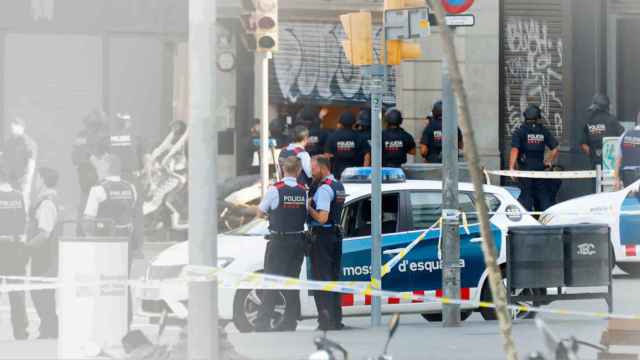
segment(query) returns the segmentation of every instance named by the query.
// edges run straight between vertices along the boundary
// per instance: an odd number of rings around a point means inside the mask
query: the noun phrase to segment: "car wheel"
[[[519,309],[517,310],[510,310],[510,315],[512,320],[521,319],[534,319],[538,313],[534,312],[524,311]],[[526,289],[515,289],[512,296],[531,295],[533,294],[538,295],[546,295],[546,289],[532,289],[528,288]],[[493,300],[488,277],[483,286],[481,293],[481,302],[493,303]],[[479,310],[484,320],[491,321],[497,320],[497,316],[495,309],[483,307]],[[539,304],[531,302],[518,302],[518,305],[521,305],[529,307],[533,307],[539,305]],[[503,282],[506,287],[506,280],[503,272]]]
[[[246,333],[255,331],[255,324],[258,314],[258,309],[262,302],[258,294],[258,290],[252,290],[242,289],[237,291],[234,300],[234,311],[233,322],[239,332]],[[287,303],[286,299],[282,291],[278,291],[278,298],[275,309],[276,317],[271,321],[271,331],[295,331],[297,325],[297,314],[294,314],[294,310],[292,305]],[[285,319],[293,317],[296,321],[290,321],[289,324],[285,324]]]
[[[443,321],[443,317],[442,313],[424,313],[420,315],[429,322],[441,322]],[[472,315],[472,311],[461,311],[461,321],[465,321],[467,319]]]
[[[636,278],[640,277],[640,263],[618,263],[617,266],[632,277]]]

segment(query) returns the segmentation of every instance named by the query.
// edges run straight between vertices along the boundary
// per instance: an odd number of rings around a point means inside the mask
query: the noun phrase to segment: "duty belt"
[[[300,235],[304,234],[304,231],[294,232],[275,232],[271,231],[270,234],[270,235],[279,236],[285,236]]]

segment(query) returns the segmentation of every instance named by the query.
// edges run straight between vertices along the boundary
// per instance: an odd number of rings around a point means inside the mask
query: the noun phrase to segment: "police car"
[[[442,181],[406,180],[403,171],[395,169],[385,169],[383,174],[382,201],[383,263],[390,260],[440,218],[442,210]],[[370,280],[371,216],[371,201],[370,168],[347,169],[343,176],[347,197],[341,219],[344,235],[341,280],[366,283]],[[436,228],[383,278],[382,289],[438,297],[442,295],[441,286],[441,265],[438,248],[440,233]],[[461,183],[459,196],[460,210],[467,214],[468,227],[460,227],[462,268],[461,273],[461,299],[489,301],[490,296],[481,246],[481,238],[475,206],[478,200],[474,196],[472,184]],[[219,265],[233,272],[262,272],[268,225],[266,220],[257,219],[239,228],[218,237]],[[491,211],[497,213],[491,217],[492,229],[496,243],[500,250],[499,262],[504,265],[506,233],[510,226],[540,225],[535,219],[525,213],[524,209],[506,188],[485,185],[486,201]],[[255,290],[233,289],[219,289],[219,318],[233,322],[240,332],[252,332],[260,300]],[[186,316],[187,286],[176,286],[169,291],[149,290],[139,291],[142,315],[158,316],[164,309],[181,316]],[[146,272],[147,279],[155,280],[178,277],[188,261],[188,243],[179,243],[159,254],[151,263]],[[398,298],[384,298],[382,310],[386,313],[419,313],[430,321],[441,321],[441,304],[437,302],[405,301]],[[370,313],[371,298],[364,295],[343,295],[342,300],[344,316],[364,316]],[[301,291],[301,318],[311,318],[317,315],[313,298],[305,291]],[[280,314],[293,310],[281,295],[276,311]],[[468,317],[476,308],[471,304],[462,306],[463,318]],[[484,319],[495,320],[495,313],[488,309],[480,309]],[[308,268],[306,260],[300,277],[306,280]],[[526,316],[526,313],[514,313],[513,316]]]
[[[640,195],[638,191],[640,180],[620,191],[594,194],[566,201],[549,208],[540,218],[541,223],[547,225],[590,224],[604,224],[609,225],[611,233],[611,245],[615,258],[615,262],[622,270],[635,276],[640,275]]]

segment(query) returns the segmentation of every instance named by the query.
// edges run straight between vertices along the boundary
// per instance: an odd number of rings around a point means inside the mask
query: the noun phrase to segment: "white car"
[[[540,219],[541,223],[547,225],[594,224],[608,225],[610,229],[610,235],[612,249],[615,255],[615,263],[623,270],[633,275],[640,275],[640,195],[637,191],[640,182],[637,182],[620,191],[594,194],[566,201],[549,208]]]
[[[383,237],[383,263],[388,261],[439,219],[442,209],[442,181],[409,181],[385,182],[382,187]],[[345,187],[348,195],[342,216],[342,225],[344,232],[341,280],[368,283],[370,276],[371,217],[370,210],[371,183],[350,183],[345,179]],[[439,229],[432,232],[383,278],[382,287],[386,290],[441,297],[441,263],[438,257]],[[469,235],[461,226],[462,288],[461,299],[491,301],[481,246],[481,237],[477,218],[472,184],[460,183],[460,210],[467,213]],[[258,219],[218,237],[219,264],[234,272],[262,272],[263,261],[268,223],[264,220]],[[524,209],[507,188],[485,185],[486,201],[491,211],[496,212],[491,218],[495,241],[500,250],[499,263],[504,265],[506,235],[509,227],[540,225],[534,218],[524,213]],[[260,300],[255,290],[219,289],[219,314],[221,319],[232,321],[241,332],[252,332]],[[183,285],[172,290],[170,296],[153,290],[140,291],[137,295],[141,301],[142,315],[157,316],[164,310],[185,315],[188,289]],[[180,243],[167,249],[153,260],[146,272],[147,279],[155,280],[177,277],[188,262],[188,243]],[[429,321],[441,321],[441,304],[437,302],[406,302],[396,298],[384,298],[382,308],[384,313],[420,313]],[[371,298],[364,296],[344,295],[342,299],[343,312],[345,316],[369,315]],[[301,318],[314,318],[317,314],[313,298],[305,291],[301,291]],[[282,298],[276,310],[281,314],[291,310]],[[489,309],[480,309],[485,319],[495,319],[495,314]],[[475,308],[471,305],[463,305],[463,318],[468,317]],[[306,260],[300,277],[306,280],[308,267]]]

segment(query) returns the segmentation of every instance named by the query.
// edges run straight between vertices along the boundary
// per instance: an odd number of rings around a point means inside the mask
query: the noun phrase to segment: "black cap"
[[[403,121],[403,117],[401,112],[397,109],[390,109],[385,115],[385,119],[389,125],[393,125],[397,126],[401,125]]]
[[[527,107],[527,108],[523,113],[524,119],[527,120],[537,120],[542,118],[542,111],[538,105],[532,104]]]
[[[350,112],[346,111],[341,114],[339,119],[339,123],[345,127],[352,127],[355,123],[355,119],[354,115]]]
[[[440,117],[442,117],[443,108],[443,104],[441,100],[439,100],[435,102],[432,107],[432,115],[437,118]]]

